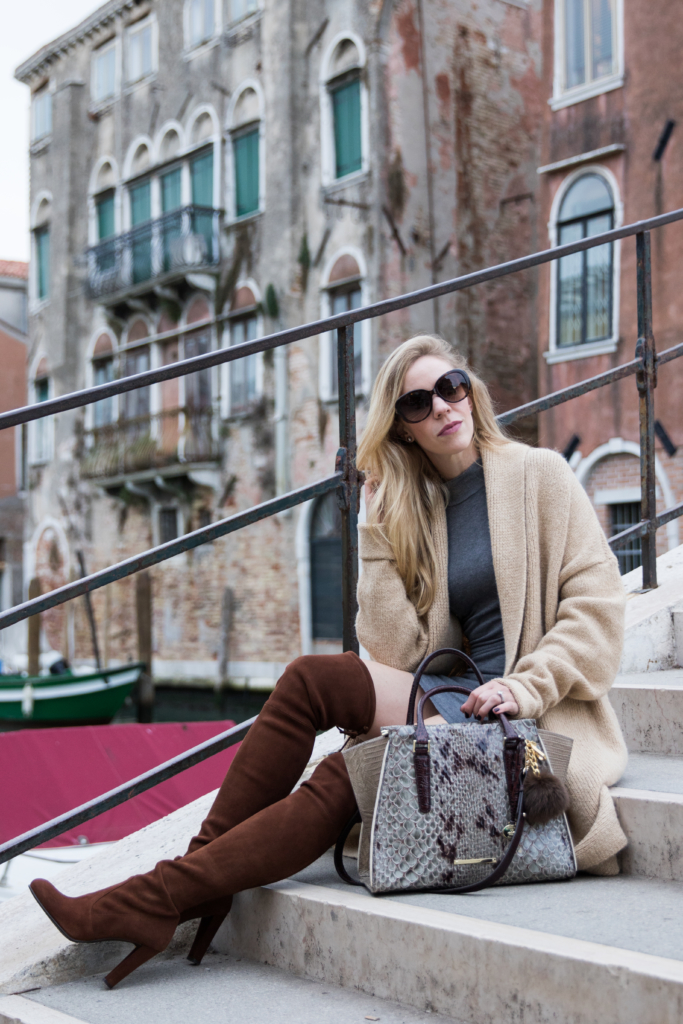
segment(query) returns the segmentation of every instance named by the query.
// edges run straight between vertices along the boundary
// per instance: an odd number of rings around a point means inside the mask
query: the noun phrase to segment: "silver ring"
[[[505,702],[505,699],[503,694],[501,691],[497,691],[497,693],[500,699],[501,703]]]

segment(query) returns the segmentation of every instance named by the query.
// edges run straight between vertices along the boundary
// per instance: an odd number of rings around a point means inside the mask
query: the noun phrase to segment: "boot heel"
[[[193,965],[199,965],[211,942],[228,914],[219,914],[203,917],[200,922],[193,944],[187,958]]]
[[[106,977],[104,980],[107,987],[111,989],[141,965],[156,955],[158,951],[146,946],[139,945],[134,948]]]

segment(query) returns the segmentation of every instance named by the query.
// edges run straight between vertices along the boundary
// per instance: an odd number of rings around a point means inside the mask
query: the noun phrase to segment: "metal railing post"
[[[360,653],[355,628],[357,608],[358,556],[358,515],[360,504],[360,489],[364,480],[356,467],[355,371],[354,350],[354,325],[338,328],[337,337],[340,447],[337,456],[336,471],[343,473],[338,496],[342,525],[342,582],[343,650]]]
[[[636,375],[639,398],[640,444],[641,520],[648,520],[648,528],[642,539],[642,589],[653,589],[657,587],[656,544],[656,506],[654,389],[657,383],[655,344],[652,323],[651,258],[649,230],[636,234],[638,339],[636,349],[636,357],[642,359],[642,368]]]

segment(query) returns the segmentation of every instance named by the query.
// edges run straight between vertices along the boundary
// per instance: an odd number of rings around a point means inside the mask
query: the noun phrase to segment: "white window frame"
[[[149,81],[158,73],[158,24],[155,13],[154,12],[132,24],[127,26],[125,30],[125,80],[128,88],[134,88]],[[151,70],[134,79],[130,78],[130,42],[132,37],[147,29],[151,28]]]
[[[29,421],[28,442],[28,461],[31,466],[45,465],[52,461],[54,454],[54,416],[51,415],[37,420]],[[38,380],[48,380],[48,392],[46,401],[54,397],[54,383],[51,374],[35,379],[35,369],[31,376],[31,404],[37,404],[36,385]],[[39,437],[42,432],[43,450],[39,452],[38,447]],[[36,369],[43,357],[39,356],[36,360]]]
[[[327,262],[322,275],[320,307],[322,320],[331,316],[331,294],[338,286],[343,286],[343,282],[329,282],[329,276],[337,260],[344,255],[352,256],[358,265],[360,273],[358,280],[361,292],[361,306],[368,305],[371,301],[366,262],[361,251],[354,247],[345,247],[336,251]],[[339,395],[332,390],[333,369],[332,360],[335,349],[333,333],[328,331],[320,335],[319,354],[319,395],[323,402],[337,402]],[[371,389],[371,321],[367,318],[355,326],[361,333],[361,387],[356,392],[356,397],[368,395]]]
[[[38,264],[36,238],[36,231],[45,226],[52,232],[52,194],[46,190],[41,190],[34,198],[31,211],[30,226],[30,247],[29,278],[29,312],[34,314],[49,304],[53,282],[51,273],[48,294],[42,298],[38,298]],[[45,201],[49,206],[49,215],[38,224],[38,216],[41,206]]]
[[[612,277],[612,331],[610,337],[599,341],[564,347],[557,347],[557,307],[559,260],[551,263],[550,284],[549,333],[549,346],[543,357],[549,365],[597,355],[608,354],[616,351],[619,340],[620,294],[620,269],[621,241],[614,241],[613,246]],[[550,245],[554,248],[558,243],[560,209],[566,194],[579,178],[589,174],[595,174],[603,178],[611,192],[614,202],[614,230],[622,225],[624,211],[617,179],[609,169],[596,164],[586,164],[570,173],[562,182],[553,199],[548,226]]]
[[[328,46],[321,62],[320,83],[319,81],[321,132],[321,180],[323,187],[337,186],[341,188],[367,175],[370,165],[369,99],[364,72],[367,62],[366,47],[359,35],[351,31],[337,33]],[[337,47],[343,40],[349,40],[355,45],[358,53],[359,61],[357,66],[360,83],[361,117],[361,169],[340,178],[336,178],[336,161],[333,106],[330,85],[336,78],[330,74],[330,63]]]
[[[193,0],[185,0],[183,14],[185,49],[185,58],[190,59],[216,45],[220,40],[220,36],[223,28],[222,21],[222,4],[217,0],[213,0],[213,30],[211,34],[196,42],[191,42],[191,8]]]
[[[53,131],[53,102],[54,92],[51,81],[39,90],[34,93],[31,98],[31,142],[36,143],[50,139]],[[37,134],[36,124],[38,107],[37,104],[45,100],[49,100],[49,129],[40,133],[42,134]]]
[[[259,0],[227,0],[228,10],[228,25],[232,26],[259,12],[260,7]],[[233,11],[235,3],[244,4],[252,8],[236,16],[234,15]]]
[[[119,96],[121,83],[121,50],[119,38],[114,37],[99,47],[91,51],[91,79],[90,88],[92,105],[96,108],[107,105]],[[104,55],[113,51],[114,55],[114,92],[101,98],[96,96],[96,81],[97,77],[96,68],[97,60]]]
[[[100,326],[93,332],[88,345],[86,355],[86,389],[95,386],[94,363],[100,361],[94,354],[95,347],[98,339],[104,334],[108,336],[112,346],[111,353],[100,359],[112,358],[114,366],[114,379],[118,377],[119,361],[119,350],[118,341],[113,331],[107,326]],[[85,407],[85,431],[92,431],[95,427],[94,416],[95,402]],[[113,427],[118,423],[119,415],[119,394],[111,397],[112,409],[112,419],[109,425]]]
[[[256,338],[262,337],[265,333],[263,315],[260,311],[262,300],[261,292],[255,281],[250,278],[239,280],[235,286],[235,292],[244,287],[249,288],[254,296],[257,308],[246,307],[242,310],[235,310],[226,321],[223,334],[223,347],[232,347],[232,322],[251,315],[256,315]],[[220,400],[221,416],[224,419],[246,415],[242,410],[233,413],[231,407],[231,384],[230,375],[231,363],[225,363],[221,368],[221,395]],[[263,353],[257,353],[256,370],[256,380],[255,401],[263,396],[264,368]]]
[[[610,74],[581,84],[568,89],[565,85],[566,76],[565,67],[566,60],[565,43],[565,0],[555,0],[554,13],[554,68],[553,95],[548,102],[552,110],[555,111],[624,86],[624,7],[623,0],[615,0],[613,35],[614,56],[616,61],[615,70]]]
[[[226,197],[225,208],[229,222],[243,221],[263,213],[266,205],[266,148],[265,125],[265,100],[261,84],[255,79],[245,79],[235,91],[228,108],[226,141],[227,155],[226,178]],[[238,218],[236,212],[236,185],[235,158],[233,141],[247,125],[234,125],[235,111],[240,98],[247,89],[253,89],[256,94],[259,105],[259,118],[258,122],[259,138],[259,199],[258,208]]]

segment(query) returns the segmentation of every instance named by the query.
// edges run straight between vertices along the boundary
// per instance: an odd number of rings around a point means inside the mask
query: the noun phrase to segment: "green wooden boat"
[[[0,675],[0,723],[10,728],[91,724],[108,724],[119,709],[137,681],[145,667],[144,663],[135,662],[117,668],[99,670],[77,675],[70,672],[36,677],[24,677],[20,675]]]

